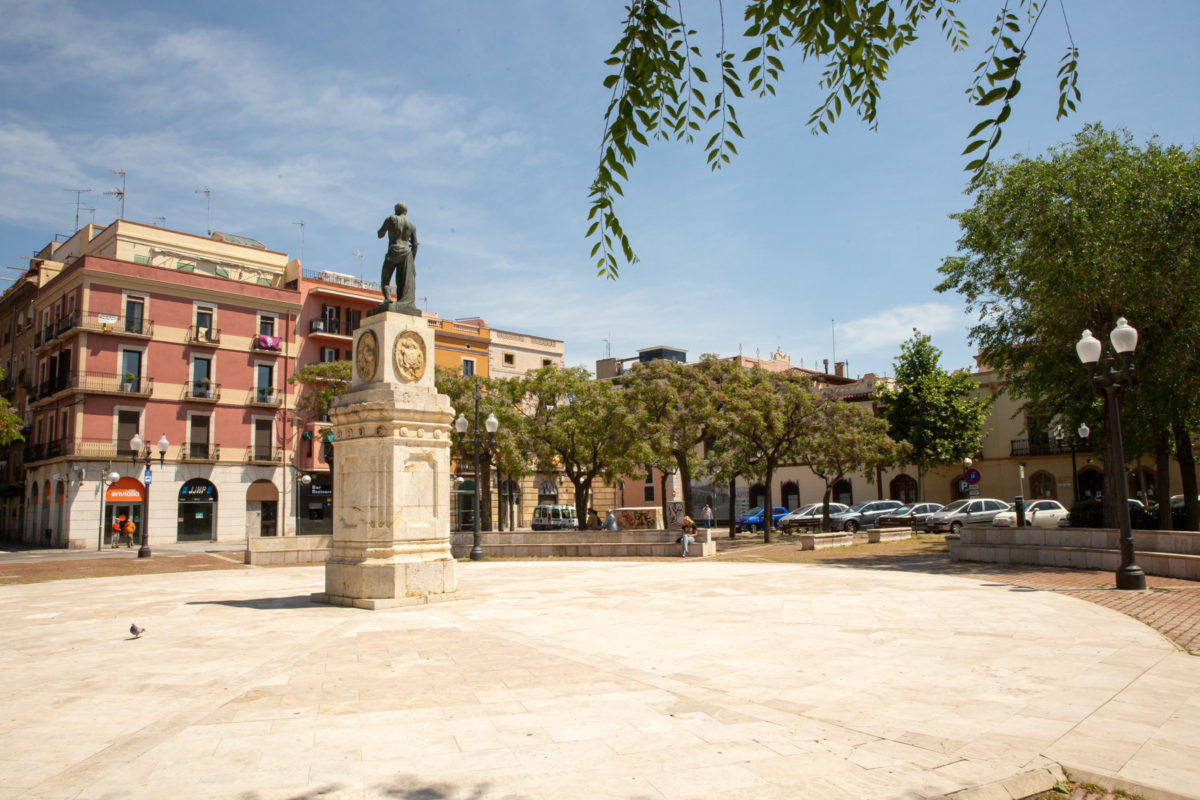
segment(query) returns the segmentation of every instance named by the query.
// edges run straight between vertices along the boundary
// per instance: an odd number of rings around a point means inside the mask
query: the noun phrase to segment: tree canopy
[[[1139,148],[1128,134],[1089,124],[1067,144],[1052,149],[1045,157],[1022,157],[986,166],[970,183],[974,206],[954,216],[961,228],[959,254],[944,260],[939,291],[957,291],[979,318],[969,336],[980,348],[983,361],[1001,374],[1010,392],[1040,416],[1085,421],[1103,429],[1085,371],[1073,349],[1085,328],[1103,340],[1122,316],[1141,333],[1133,360],[1137,377],[1121,398],[1127,456],[1153,451],[1165,436],[1173,439],[1191,515],[1199,512],[1189,433],[1198,429],[1200,387],[1200,237],[1200,148],[1169,146],[1153,141]],[[1119,465],[1105,465],[1106,477],[1124,472]]]
[[[955,12],[960,0],[744,0],[742,38],[727,37],[723,6],[719,4],[719,35],[712,80],[705,71],[699,32],[684,22],[682,0],[628,0],[622,35],[605,63],[613,70],[603,81],[611,91],[600,148],[600,158],[589,193],[589,238],[598,275],[618,278],[620,262],[636,263],[637,257],[616,213],[616,202],[641,149],[649,146],[650,140],[691,142],[707,135],[704,147],[708,164],[715,171],[737,154],[735,140],[743,138],[734,103],[749,94],[774,95],[789,56],[821,65],[817,88],[823,98],[807,119],[811,133],[824,133],[847,110],[873,128],[877,123],[877,104],[892,58],[933,27],[955,52],[967,49],[968,31]],[[968,171],[980,170],[996,147],[1021,85],[1019,76],[1027,45],[1047,5],[1040,0],[1003,0],[995,16],[986,47],[965,92],[985,117],[967,134]],[[1080,98],[1077,82],[1078,52],[1067,28],[1067,49],[1060,62],[1058,117],[1067,116]]]

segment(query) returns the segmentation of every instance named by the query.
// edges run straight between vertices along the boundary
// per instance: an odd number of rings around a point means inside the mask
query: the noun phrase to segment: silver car
[[[977,525],[990,524],[996,515],[1006,510],[1010,504],[1002,500],[991,498],[970,498],[953,501],[942,509],[929,517],[924,524],[924,531],[929,532],[947,532],[958,534],[964,525]]]

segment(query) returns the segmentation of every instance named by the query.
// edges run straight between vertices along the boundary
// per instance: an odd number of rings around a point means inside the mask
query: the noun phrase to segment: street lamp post
[[[1070,441],[1070,445],[1072,473],[1072,482],[1074,503],[1078,503],[1080,499],[1078,484],[1078,474],[1076,456],[1078,440],[1086,440],[1090,433],[1090,429],[1085,423],[1081,423],[1078,429],[1078,439],[1072,438]],[[1059,452],[1061,452],[1063,442],[1065,438],[1065,433],[1060,423],[1054,428],[1054,433],[1059,446]]]
[[[1126,590],[1144,590],[1146,586],[1145,574],[1136,563],[1127,495],[1123,472],[1124,459],[1118,400],[1121,386],[1133,375],[1131,358],[1137,343],[1137,331],[1121,316],[1110,335],[1110,340],[1120,360],[1120,367],[1113,367],[1117,360],[1107,355],[1102,359],[1103,344],[1085,329],[1076,347],[1078,357],[1087,369],[1093,392],[1101,386],[1105,393],[1106,426],[1109,432],[1105,471],[1117,502],[1117,519],[1120,536],[1121,564],[1116,573],[1116,588]]]
[[[474,452],[474,474],[472,503],[473,515],[473,545],[470,551],[470,559],[474,561],[481,560],[484,556],[481,539],[479,501],[480,477],[480,464],[479,453],[481,443],[479,425],[479,405],[481,398],[478,379],[476,379],[474,389],[474,415],[473,440],[460,439],[462,445],[470,444]],[[459,436],[464,438],[469,424],[464,414],[460,413],[454,424]],[[495,415],[490,413],[484,423],[489,436],[494,435],[500,424]]]
[[[301,517],[301,495],[299,485],[296,494],[296,535],[300,535]],[[304,474],[297,477],[298,484],[302,485],[306,487],[310,486],[312,482],[312,476],[308,474]]]

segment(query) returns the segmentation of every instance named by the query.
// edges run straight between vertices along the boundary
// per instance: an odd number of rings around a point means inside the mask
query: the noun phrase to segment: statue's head
[[[396,215],[404,215],[407,211],[407,207],[405,203],[401,202],[395,204],[394,208]]]

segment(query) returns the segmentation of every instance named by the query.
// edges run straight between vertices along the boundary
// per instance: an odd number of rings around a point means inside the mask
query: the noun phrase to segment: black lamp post
[[[470,551],[470,560],[479,561],[485,556],[481,543],[479,500],[480,477],[479,454],[481,443],[479,425],[479,405],[481,397],[478,381],[476,378],[474,390],[474,415],[473,440],[459,439],[462,445],[470,444],[474,452],[474,474],[472,503],[473,511],[473,545]],[[469,424],[464,414],[460,413],[454,424],[460,438],[465,436]],[[484,424],[489,435],[494,435],[500,424],[494,414],[489,414]]]
[[[296,535],[300,535],[301,531],[301,487],[307,487],[311,485],[312,481],[312,476],[308,474],[304,474],[297,477],[296,506]]]
[[[1072,481],[1074,502],[1078,504],[1080,497],[1078,483],[1078,474],[1076,458],[1077,445],[1078,441],[1087,439],[1090,433],[1090,429],[1085,423],[1081,423],[1078,429],[1078,433],[1079,439],[1072,438],[1070,441],[1070,447],[1072,471]],[[1065,434],[1060,423],[1054,428],[1054,433],[1059,446],[1059,451],[1061,452],[1063,442],[1065,438]]]
[[[1097,386],[1104,388],[1106,402],[1106,424],[1109,432],[1105,471],[1117,501],[1117,519],[1120,536],[1121,564],[1116,573],[1116,588],[1126,590],[1144,590],[1146,586],[1145,574],[1136,563],[1123,467],[1124,459],[1118,399],[1121,386],[1133,375],[1131,357],[1137,343],[1137,332],[1122,316],[1109,336],[1120,361],[1120,367],[1113,367],[1117,360],[1110,356],[1101,357],[1103,349],[1102,343],[1093,337],[1090,330],[1085,330],[1076,346],[1078,356],[1087,369],[1094,394]]]

